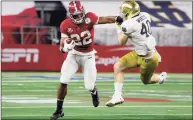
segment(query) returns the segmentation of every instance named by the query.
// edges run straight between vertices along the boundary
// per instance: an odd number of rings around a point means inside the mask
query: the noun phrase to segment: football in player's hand
[[[71,50],[75,47],[75,41],[74,40],[70,38],[66,38],[64,42],[64,52],[67,52]]]
[[[66,38],[66,43],[69,44],[73,41],[71,40],[73,39],[69,38],[67,40]]]

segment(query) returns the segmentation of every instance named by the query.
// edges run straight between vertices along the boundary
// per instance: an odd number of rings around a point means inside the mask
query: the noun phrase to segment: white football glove
[[[75,41],[73,40],[70,42],[72,43],[68,43],[65,41],[64,47],[60,48],[60,51],[63,52],[68,52],[72,50],[75,46]]]
[[[75,41],[73,40],[72,39],[71,43],[67,44],[69,43],[66,43],[66,40],[63,48],[63,50],[66,52],[68,52],[72,50],[75,46]]]

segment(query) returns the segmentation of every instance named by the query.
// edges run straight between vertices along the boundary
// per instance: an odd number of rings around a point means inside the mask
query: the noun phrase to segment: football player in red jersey
[[[60,51],[66,53],[64,52],[68,52],[67,58],[66,59],[63,63],[61,70],[60,84],[59,85],[57,95],[57,106],[56,110],[52,116],[51,116],[50,120],[56,120],[64,115],[62,105],[63,107],[63,102],[65,97],[67,93],[67,87],[68,83],[73,75],[77,72],[77,71],[79,67],[81,65],[84,76],[84,82],[85,88],[91,92],[93,106],[96,107],[99,105],[99,98],[97,89],[95,84],[97,71],[96,69],[95,56],[96,51],[95,51],[93,47],[94,41],[93,42],[94,34],[94,25],[98,24],[115,23],[118,19],[119,18],[113,16],[111,17],[99,17],[95,14],[91,12],[85,12],[84,8],[80,2],[81,1],[71,1],[68,6],[69,18],[66,19],[61,23],[60,28],[61,36],[60,47]]]

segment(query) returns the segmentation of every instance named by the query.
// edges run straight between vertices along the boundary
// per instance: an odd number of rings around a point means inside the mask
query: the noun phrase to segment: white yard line
[[[50,94],[51,95],[6,95],[2,97],[3,100],[3,97],[26,97],[26,99],[29,97],[41,97],[39,98],[44,97],[45,99],[45,96],[54,97],[52,96],[56,97],[54,93],[54,95]]]
[[[46,97],[50,97],[48,98],[49,100],[51,96],[52,98],[56,96],[54,95],[6,95],[6,97],[42,97],[42,96]],[[172,98],[169,100],[178,101],[192,101],[192,98]],[[25,98],[27,99],[29,98]],[[130,95],[130,97],[131,97],[131,96]],[[133,96],[132,95],[132,97],[133,97]],[[155,97],[155,99],[156,99],[156,98]]]
[[[48,91],[50,92],[53,91],[54,92],[58,90],[31,90],[27,89],[29,90],[24,89],[26,90],[19,89],[21,90],[16,89],[18,90],[11,89],[13,90],[1,90],[4,92],[15,92],[13,91],[17,92],[18,91],[25,92],[23,91],[28,92],[39,92],[46,91],[44,92]]]
[[[71,117],[76,116],[192,116],[192,114],[65,114],[65,116],[73,116]],[[1,117],[38,117],[47,116],[51,116],[47,114],[39,114],[33,115],[35,114],[21,115],[17,115],[19,114],[13,115],[14,114],[10,115],[4,115]]]
[[[132,90],[133,86],[132,88],[129,89],[131,90],[123,90],[123,92],[128,92],[132,94],[134,94],[130,92],[140,92],[140,94],[145,94],[145,93],[154,95],[152,94],[156,93],[154,94],[165,95],[170,95],[168,94],[164,94],[162,93],[167,93],[176,92],[174,93],[178,92],[183,92],[190,93],[191,91],[192,90],[186,91],[188,90],[176,90],[172,91],[164,90]],[[79,86],[81,87],[79,87],[71,89],[71,92],[75,92],[73,93],[79,92],[77,93],[83,92],[87,92],[87,90],[83,87]],[[109,89],[100,89],[100,93],[105,93],[103,94],[107,93],[111,93],[115,92]],[[6,88],[5,90],[5,88],[1,91],[23,91],[22,89],[18,90],[19,89],[8,89]],[[54,91],[52,90],[45,90],[47,89],[40,90],[28,89],[28,91]],[[44,86],[45,89],[45,87],[48,88],[56,88],[56,86]],[[23,85],[21,84],[16,84],[19,85]],[[174,95],[176,94],[172,94]]]
[[[140,92],[140,89],[139,92],[140,93],[135,93],[131,91],[134,91],[136,92],[137,90],[136,91],[134,90],[124,90],[124,92],[130,92],[125,94],[131,95],[150,96],[163,96],[170,97],[174,98],[172,97],[177,98],[184,97],[188,98],[192,98],[192,96],[190,95],[186,95],[174,94],[170,95],[172,94],[164,94],[154,93],[150,92],[152,93],[146,93],[149,91],[144,92]],[[24,92],[22,91],[29,92],[45,92],[43,91],[48,92],[54,92],[58,90],[45,90],[47,89],[41,90],[39,90],[35,89],[37,90],[31,89],[33,90],[27,89],[29,90],[25,90],[19,89],[21,90],[15,89],[10,89],[12,90],[8,89],[10,90],[1,90],[4,92],[17,92],[19,91]],[[103,92],[105,91],[100,91],[100,93],[106,94],[110,94],[114,92],[112,91],[105,90],[107,91]],[[82,92],[86,92],[86,90],[72,90],[73,93],[79,92],[78,93]]]
[[[28,80],[30,79],[26,80],[26,77],[25,80],[20,79],[22,80],[17,80],[13,79],[15,80],[6,79],[8,80],[4,79],[3,78],[2,83],[11,83],[9,82],[14,83],[19,83],[17,82],[22,83],[36,83],[36,82],[40,83],[44,83],[46,82],[51,83],[55,83],[59,82],[59,78],[58,80],[54,79],[55,80],[51,79],[50,80],[40,79],[34,79]],[[172,80],[169,81],[175,81],[175,83],[180,84],[191,84],[193,83],[189,80],[185,81],[187,80],[178,81]],[[132,85],[135,84],[139,85],[137,84],[141,84],[143,85],[140,81],[136,80],[126,80],[124,81],[131,82],[139,82],[137,83],[132,83]],[[114,80],[99,80],[97,81],[99,84],[104,82],[112,81]],[[72,80],[69,82],[83,82],[83,80]],[[175,85],[177,84],[170,83],[166,83],[171,85]],[[104,83],[104,85],[110,85],[112,85],[108,83],[106,84]]]
[[[58,82],[60,81],[52,80],[40,80],[36,81],[32,80],[20,81],[22,80],[18,81],[17,80],[15,81],[2,81],[2,83],[36,83],[36,82],[41,83],[50,82],[52,83],[55,82],[53,83]]]
[[[146,90],[148,89],[144,90],[134,90],[130,89],[132,90],[122,90],[125,91],[133,91],[137,92],[148,93],[146,92],[151,93],[165,93],[176,92],[174,93],[179,92],[190,92],[188,93],[192,92],[191,88],[189,91],[185,90],[177,90],[175,89],[174,91],[164,90],[163,89],[159,90],[160,89],[152,90],[150,89]],[[105,91],[104,89],[103,91]],[[108,90],[107,89],[107,91],[108,91]]]
[[[165,105],[167,106],[160,105],[162,106],[156,105],[157,106],[151,105],[148,105],[144,106],[116,106],[114,107],[121,108],[192,108],[191,104],[190,106],[189,106],[185,105],[187,106],[183,105],[185,106],[181,105]],[[27,106],[23,107],[22,106],[18,107],[1,107],[4,109],[16,109],[31,108],[35,108],[39,109],[46,108],[54,108],[57,106],[29,106],[25,107]],[[65,108],[93,108],[93,106],[62,106]],[[107,106],[99,106],[99,108],[107,108]]]

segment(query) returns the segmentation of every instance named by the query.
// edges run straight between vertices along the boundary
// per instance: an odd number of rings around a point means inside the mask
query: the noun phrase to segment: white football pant
[[[80,56],[82,55],[77,55],[69,53],[68,54],[66,60],[64,61],[61,69],[61,73],[60,82],[64,84],[68,84],[68,83],[73,75],[76,73],[80,65],[82,67],[82,71],[84,75],[84,82],[85,88],[89,90],[93,90],[95,85],[97,71],[96,68],[95,60],[95,56],[94,54],[90,55]]]

